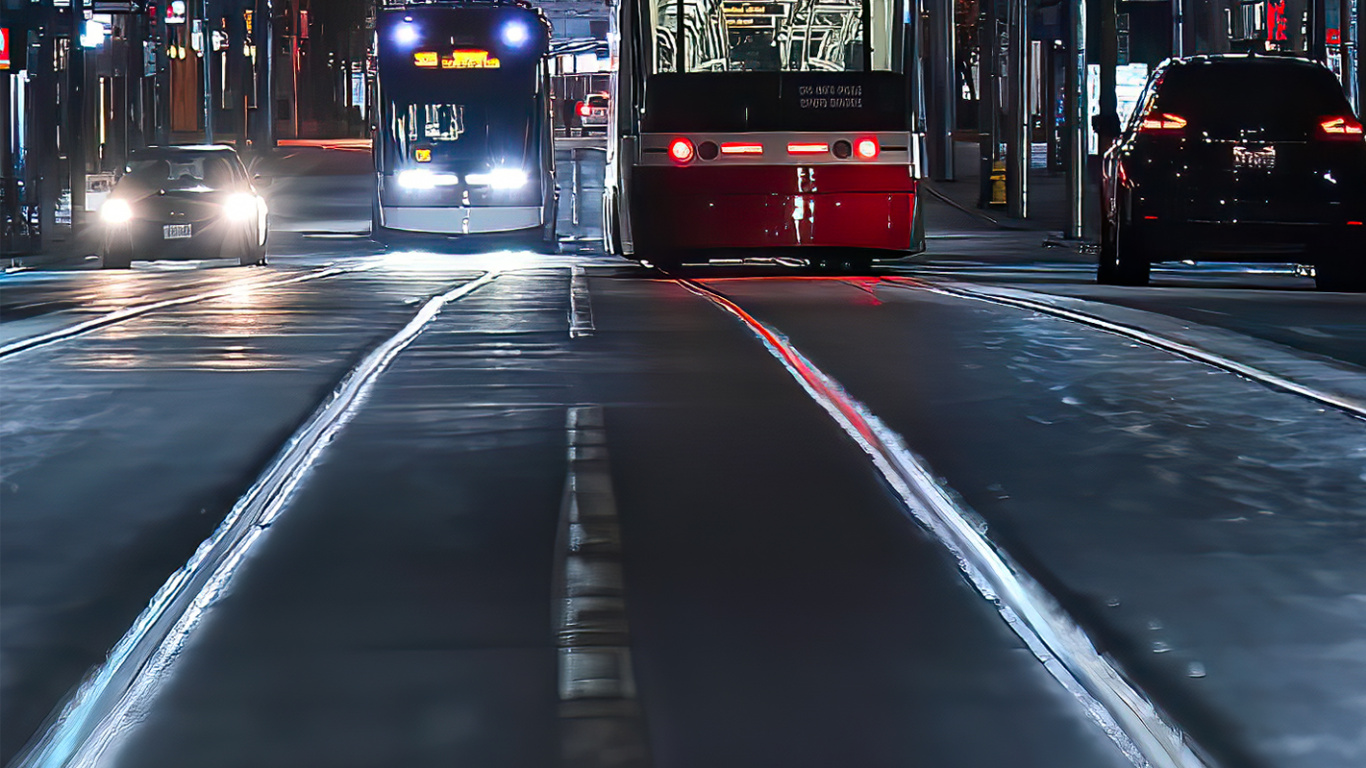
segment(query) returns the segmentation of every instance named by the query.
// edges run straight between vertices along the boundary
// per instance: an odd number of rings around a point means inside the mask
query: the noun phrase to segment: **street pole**
[[[943,142],[942,161],[939,178],[949,182],[955,179],[955,162],[953,132],[956,122],[956,107],[958,99],[956,76],[956,62],[955,5],[954,0],[938,0],[937,4],[940,14],[936,28],[940,44],[939,55],[941,66],[936,89],[940,95],[938,107],[942,129],[938,138]]]
[[[201,37],[200,46],[203,99],[204,144],[214,144],[213,107],[212,103],[213,85],[212,63],[213,59],[212,44],[212,29],[209,0],[201,0]]]
[[[1087,113],[1085,94],[1086,88],[1087,0],[1078,0],[1069,7],[1069,59],[1066,74],[1067,153],[1068,238],[1081,240],[1085,234],[1084,206],[1087,150],[1086,144],[1087,136],[1085,124]]]
[[[978,208],[987,208],[992,202],[992,178],[998,138],[996,133],[998,80],[996,76],[997,68],[996,11],[995,0],[983,0],[978,20],[979,77],[978,102],[979,158],[979,177]]]
[[[1010,56],[1007,77],[1008,88],[1007,143],[1007,215],[1022,219],[1027,216],[1028,175],[1031,144],[1030,138],[1029,69],[1029,11],[1028,0],[1010,0]]]
[[[275,18],[272,0],[256,0],[256,10],[253,35],[256,49],[257,81],[257,138],[258,150],[269,150],[275,146],[275,95],[273,86],[275,43],[274,36]]]
[[[81,37],[84,21],[86,0],[73,0],[70,7],[71,21],[68,62],[67,117],[65,128],[69,184],[71,196],[71,222],[73,235],[84,223],[84,210],[86,203],[86,175],[89,132],[86,127],[87,99],[85,53]]]
[[[1171,0],[1172,26],[1172,57],[1180,57],[1185,55],[1185,37],[1184,0]]]

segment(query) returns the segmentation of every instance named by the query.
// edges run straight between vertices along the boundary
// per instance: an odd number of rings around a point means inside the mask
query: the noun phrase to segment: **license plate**
[[[1273,169],[1275,165],[1276,155],[1275,147],[1258,147],[1252,148],[1240,146],[1233,146],[1233,153],[1234,168]]]
[[[192,225],[188,224],[166,224],[163,228],[163,235],[164,239],[184,239],[192,237]]]

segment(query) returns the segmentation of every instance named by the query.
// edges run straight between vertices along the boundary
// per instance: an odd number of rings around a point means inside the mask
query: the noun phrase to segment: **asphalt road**
[[[1224,766],[1356,766],[1366,762],[1366,571],[1362,568],[1366,385],[1361,373],[1366,301],[1322,293],[1289,270],[1157,271],[1152,288],[1120,290],[1092,285],[1085,255],[1043,246],[1041,232],[986,230],[948,207],[932,206],[930,254],[856,278],[819,277],[773,263],[700,268],[667,275],[594,252],[600,152],[562,153],[562,253],[442,253],[376,246],[354,230],[364,216],[352,149],[305,147],[280,164],[271,200],[279,221],[269,268],[140,263],[130,272],[101,272],[90,262],[0,278],[0,759],[7,764],[168,765],[747,765],[1124,766],[1145,725],[1170,724],[1168,749]],[[1057,313],[1065,309],[1152,337],[1124,336]],[[1136,695],[1130,719],[1105,696],[1119,689]],[[915,500],[941,492],[942,518]],[[1208,359],[1153,345],[1172,338]]]

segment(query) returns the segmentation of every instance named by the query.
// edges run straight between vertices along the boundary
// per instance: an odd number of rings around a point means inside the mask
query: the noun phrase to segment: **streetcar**
[[[379,240],[399,231],[453,236],[517,232],[532,234],[553,245],[555,235],[556,195],[549,66],[550,23],[540,11],[519,0],[466,0],[459,2],[385,3],[376,11],[375,76],[371,97],[375,126],[372,139],[377,187],[372,202],[372,231]]]
[[[795,254],[817,264],[866,264],[874,259],[903,257],[924,249],[923,211],[917,196],[924,136],[918,117],[915,0],[613,0],[611,45],[617,68],[613,80],[603,212],[604,240],[609,252],[661,266],[721,255]]]

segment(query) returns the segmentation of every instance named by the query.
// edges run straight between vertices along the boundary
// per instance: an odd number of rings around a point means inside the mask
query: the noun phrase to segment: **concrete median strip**
[[[963,505],[905,445],[901,438],[845,391],[840,384],[813,365],[782,336],[723,295],[695,281],[680,279],[678,284],[739,319],[866,454],[911,515],[951,552],[976,590],[988,600],[1058,682],[1077,698],[1088,714],[1136,766],[1156,768],[1208,768],[1212,764],[1165,715],[1098,650],[1082,628],[1047,591],[988,538],[978,515]]]
[[[379,376],[447,305],[493,282],[500,274],[494,270],[428,300],[403,329],[376,348],[348,373],[309,419],[291,436],[263,474],[239,500],[213,534],[199,546],[188,562],[166,581],[102,665],[95,669],[11,764],[16,768],[51,768],[99,765],[117,745],[120,734],[138,722],[158,693],[162,676],[172,667],[197,625],[227,588],[231,578],[252,547],[285,508],[291,496],[336,434],[351,420],[367,398]]]

